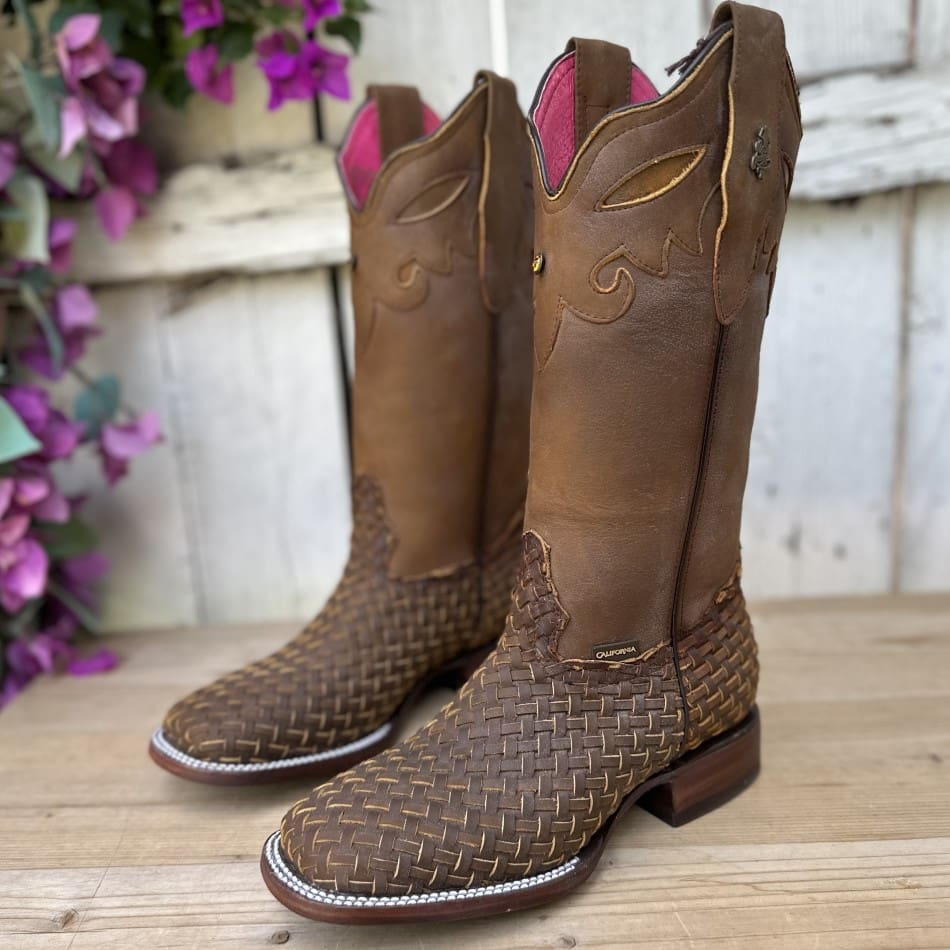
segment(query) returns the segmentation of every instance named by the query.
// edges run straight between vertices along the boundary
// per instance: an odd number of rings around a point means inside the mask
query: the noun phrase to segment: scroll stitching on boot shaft
[[[699,624],[678,638],[677,647],[688,716],[687,734],[685,749],[691,749],[742,721],[754,706],[759,672],[756,644],[740,583],[741,571],[738,566],[736,572],[717,594]]]
[[[387,524],[383,496],[376,480],[362,475],[354,484],[354,526],[350,560],[339,584],[324,609],[295,639],[267,658],[229,674],[185,698],[171,709],[163,725],[166,738],[187,755],[207,761],[234,763],[270,762],[323,751],[359,739],[389,721],[414,686],[446,661],[492,640],[502,628],[520,548],[517,532],[479,569],[474,563],[441,576],[396,582],[386,575],[395,540]]]
[[[553,585],[545,544],[530,532],[524,538],[523,562],[504,636],[496,649],[439,716],[407,741],[322,785],[290,809],[280,831],[283,852],[301,875],[315,885],[353,894],[399,895],[512,881],[556,867],[577,854],[632,789],[669,764],[683,742],[684,717],[670,649],[634,666],[603,662],[562,662],[553,657],[546,644],[566,619]]]

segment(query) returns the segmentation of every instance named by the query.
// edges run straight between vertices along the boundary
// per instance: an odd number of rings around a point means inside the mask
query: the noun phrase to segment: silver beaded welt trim
[[[190,768],[211,772],[236,773],[255,773],[282,770],[304,765],[326,761],[345,756],[369,747],[383,739],[393,728],[391,723],[386,723],[366,736],[345,745],[321,752],[270,762],[241,764],[237,763],[223,763],[198,759],[183,752],[170,743],[165,737],[161,727],[154,732],[151,742],[153,747],[169,758]]]
[[[274,832],[265,843],[265,856],[271,870],[281,883],[299,895],[314,902],[343,907],[383,907],[412,906],[459,901],[494,895],[512,893],[531,889],[569,875],[581,861],[575,857],[554,869],[516,881],[470,888],[400,896],[365,896],[325,890],[306,883],[284,860],[279,849],[279,832]]]

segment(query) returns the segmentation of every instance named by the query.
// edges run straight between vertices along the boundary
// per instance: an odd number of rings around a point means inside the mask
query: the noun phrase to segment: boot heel
[[[742,723],[686,756],[669,770],[668,777],[641,797],[637,804],[676,828],[720,806],[748,787],[757,776],[760,766],[760,745],[761,729],[758,711],[755,707]]]

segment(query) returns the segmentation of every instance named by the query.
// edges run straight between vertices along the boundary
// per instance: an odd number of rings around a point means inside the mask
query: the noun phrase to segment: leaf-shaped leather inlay
[[[653,200],[665,194],[682,182],[697,166],[706,154],[706,146],[680,149],[640,165],[622,178],[597,203],[597,210],[606,210],[630,207]]]
[[[405,224],[416,223],[435,216],[450,207],[464,192],[471,177],[465,173],[453,173],[436,179],[427,185],[403,207],[395,219],[397,223]]]

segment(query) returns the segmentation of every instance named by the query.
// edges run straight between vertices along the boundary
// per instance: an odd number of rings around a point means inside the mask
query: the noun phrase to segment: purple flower
[[[324,91],[340,98],[349,98],[349,86],[346,74],[347,57],[329,50],[310,40],[301,43],[296,36],[288,31],[277,31],[260,41],[257,46],[258,64],[270,83],[269,110],[276,110],[287,100],[310,100],[317,92]]]
[[[303,0],[305,14],[304,29],[309,32],[315,29],[320,20],[325,18],[339,16],[342,12],[342,5],[340,0]]]
[[[61,560],[57,566],[57,578],[62,586],[72,593],[75,598],[90,607],[94,607],[96,602],[94,586],[109,569],[109,562],[105,555],[97,551],[93,551]]]
[[[84,13],[68,18],[55,39],[56,55],[68,89],[77,90],[82,80],[103,70],[113,59],[112,52],[99,34],[102,18],[96,14]]]
[[[40,520],[61,523],[68,521],[71,514],[70,503],[60,491],[44,463],[34,459],[25,459],[17,462],[14,478],[14,486],[13,500],[14,510],[25,513]]]
[[[20,610],[27,601],[41,595],[46,587],[49,562],[46,552],[38,542],[30,537],[23,537],[9,545],[0,543],[0,603],[8,613],[13,614]]]
[[[157,414],[147,410],[129,424],[106,423],[102,428],[99,447],[105,476],[110,485],[113,485],[127,473],[129,462],[161,439],[160,423]]]
[[[63,102],[60,115],[60,140],[59,157],[65,157],[71,153],[78,142],[84,138],[87,132],[87,124],[85,112],[82,102],[74,96],[69,96]]]
[[[15,142],[7,139],[0,139],[0,191],[4,188],[12,176],[15,170],[18,157],[18,150]]]
[[[233,102],[233,70],[231,64],[219,68],[217,47],[210,45],[190,51],[185,60],[185,73],[190,83],[196,90],[214,100],[227,104]]]
[[[312,41],[305,43],[305,51],[307,62],[314,79],[316,91],[323,92],[340,99],[350,99],[350,87],[346,70],[349,60],[347,56],[328,49]]]
[[[126,188],[137,195],[151,195],[156,192],[158,184],[158,173],[154,157],[151,152],[141,140],[134,138],[128,138],[115,143],[108,153],[102,158],[102,166],[108,178],[112,183]]]
[[[134,194],[127,188],[120,186],[106,186],[95,197],[93,203],[102,228],[111,241],[119,241],[140,214],[140,206]]]
[[[53,321],[62,338],[64,352],[62,366],[56,368],[46,337],[41,331],[37,331],[31,341],[21,349],[19,355],[22,362],[39,374],[51,380],[59,379],[65,370],[79,359],[84,353],[87,340],[101,332],[93,325],[98,312],[96,305],[88,289],[81,284],[67,284],[57,290],[51,310]]]
[[[183,25],[183,34],[186,38],[201,29],[220,25],[225,20],[221,0],[181,0],[181,17]]]
[[[102,165],[110,184],[101,190],[94,199],[94,206],[104,231],[112,241],[121,239],[134,221],[145,214],[145,209],[139,199],[140,195],[151,195],[157,190],[158,175],[154,157],[147,147],[139,139],[127,138],[115,143],[102,160]]]
[[[70,269],[72,258],[72,243],[76,233],[77,227],[76,221],[72,219],[53,217],[50,223],[49,232],[49,244],[50,260],[48,266],[50,271],[56,274],[64,274]]]
[[[107,151],[109,143],[134,135],[138,129],[138,96],[142,93],[145,83],[145,69],[135,61],[114,56],[98,34],[101,18],[94,14],[80,14],[69,19],[56,37],[56,51],[68,94],[64,100],[61,112],[61,155],[69,154],[78,142],[88,134],[98,151]]]
[[[119,661],[118,657],[113,651],[106,649],[100,649],[88,657],[75,659],[67,665],[67,670],[71,675],[80,676],[93,675],[110,671],[116,667]]]
[[[304,15],[304,29],[309,32],[315,29],[319,22],[323,19],[340,15],[342,11],[342,5],[340,0],[277,0],[277,2],[286,7],[303,7]]]
[[[39,455],[45,462],[66,458],[73,454],[84,431],[82,424],[72,422],[61,412],[50,405],[48,393],[39,386],[8,386],[2,394],[8,403],[20,417],[26,427],[43,445]],[[4,509],[2,492],[0,488],[0,516]]]

